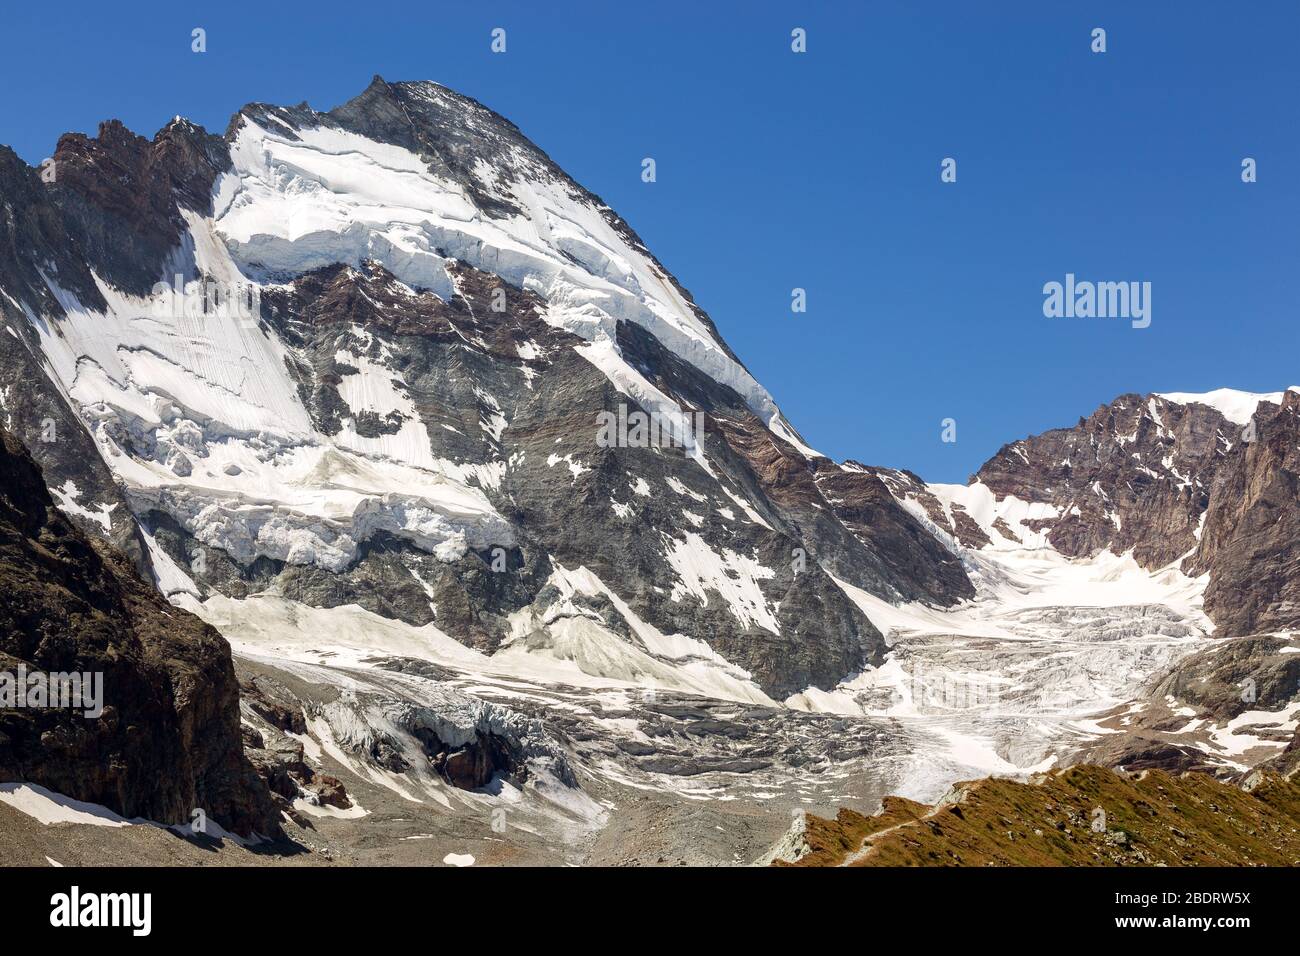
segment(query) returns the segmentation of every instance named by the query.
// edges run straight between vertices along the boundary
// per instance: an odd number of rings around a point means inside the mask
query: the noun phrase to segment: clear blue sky
[[[91,131],[110,116],[149,136],[177,113],[219,132],[242,103],[255,100],[330,108],[362,90],[375,72],[389,79],[434,79],[475,97],[514,121],[565,169],[622,213],[711,315],[728,341],[813,445],[833,457],[911,468],[931,480],[963,480],[1004,442],[1067,423],[1125,391],[1273,390],[1299,382],[1300,142],[1300,3],[1044,3],[1040,2],[700,3],[318,2],[6,4],[0,62],[0,139],[37,164],[65,130]],[[1152,281],[1153,324],[1043,317],[1042,285],[1069,272],[1088,279]],[[788,35],[795,25],[808,29],[808,54],[791,54]],[[1242,184],[1239,164],[1246,155],[1258,160],[1258,183]],[[958,183],[940,183],[940,160],[958,159]],[[790,290],[807,288],[808,313],[790,313]],[[207,29],[208,53],[190,53],[190,30]],[[1090,53],[1090,30],[1107,29],[1108,53]],[[489,52],[489,32],[507,29],[507,54]],[[644,156],[656,157],[658,183],[639,181]],[[959,423],[956,444],[939,441],[945,416]]]

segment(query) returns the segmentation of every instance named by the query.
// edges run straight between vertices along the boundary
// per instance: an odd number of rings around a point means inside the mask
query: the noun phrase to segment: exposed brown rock
[[[1052,545],[1069,556],[1088,556],[1105,549],[1121,554],[1131,549],[1138,564],[1154,570],[1187,554],[1196,544],[1195,532],[1209,499],[1209,490],[1241,430],[1208,405],[1177,403],[1155,396],[1128,394],[1101,408],[1072,428],[1055,429],[1005,446],[974,475],[1000,499],[1013,494],[1023,501],[1048,503],[1060,507],[1060,517],[1034,523],[1036,530],[1045,530]]]
[[[86,718],[81,710],[17,708],[0,711],[0,780],[33,782],[76,799],[102,804],[126,816],[171,823],[188,823],[195,808],[235,833],[274,836],[281,832],[267,792],[242,752],[237,691],[229,647],[214,629],[169,604],[134,572],[126,558],[106,544],[86,538],[53,505],[36,466],[12,436],[0,430],[0,670],[101,672],[105,711],[100,719]]]
[[[221,138],[179,118],[157,133],[152,141],[135,134],[116,119],[101,123],[96,138],[72,132],[61,137],[54,155],[56,178],[50,194],[75,224],[84,255],[94,266],[99,276],[126,291],[145,296],[162,275],[164,264],[179,244],[186,225],[181,210],[210,213],[211,189],[218,174],[229,166],[229,154]]]
[[[1204,596],[1205,608],[1223,634],[1248,634],[1300,627],[1300,393],[1286,392],[1281,407],[1263,404],[1255,417],[1255,441],[1240,441],[1233,447],[1212,488],[1205,524],[1197,550],[1187,565],[1192,573],[1210,572],[1210,580]]]

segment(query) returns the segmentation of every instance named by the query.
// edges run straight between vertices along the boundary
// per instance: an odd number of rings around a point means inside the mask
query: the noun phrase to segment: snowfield
[[[351,411],[397,411],[405,416],[399,432],[368,439],[357,435],[351,418],[335,437],[317,431],[286,366],[287,348],[255,323],[222,311],[193,315],[159,309],[158,301],[129,296],[100,281],[108,309],[92,311],[50,279],[67,317],[49,321],[30,314],[53,377],[90,427],[105,460],[123,482],[135,512],[157,509],[169,514],[200,542],[226,551],[243,563],[261,556],[338,571],[353,562],[359,545],[380,530],[393,533],[450,562],[471,549],[514,543],[510,527],[457,465],[433,458],[427,433],[390,369],[354,358],[358,372],[343,379],[343,392],[358,404]],[[193,262],[176,265],[182,273],[192,266],[224,283],[246,281],[205,219],[190,214],[190,237],[181,253],[194,255]],[[165,590],[184,588],[170,571]]]
[[[1221,388],[1205,393],[1158,393],[1159,397],[1180,404],[1203,404],[1214,408],[1230,421],[1243,426],[1247,424],[1261,401],[1265,401],[1280,405],[1284,392],[1260,393],[1253,393],[1227,388]],[[1300,386],[1291,386],[1285,391],[1300,391]]]

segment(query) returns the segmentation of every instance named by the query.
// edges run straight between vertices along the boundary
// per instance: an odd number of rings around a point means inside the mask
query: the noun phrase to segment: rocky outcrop
[[[165,264],[179,265],[188,278],[196,277],[177,254],[185,228],[181,209],[204,215],[210,212],[212,186],[218,174],[230,165],[223,140],[178,117],[151,140],[136,135],[115,119],[100,124],[96,138],[70,132],[61,137],[54,155],[55,179],[50,189],[51,200],[61,209],[78,241],[79,252],[100,278],[125,291],[144,297],[158,281],[170,281]]]
[[[1205,521],[1196,552],[1186,564],[1191,573],[1210,572],[1204,599],[1206,610],[1223,634],[1252,634],[1300,627],[1300,393],[1287,391],[1280,406],[1264,403],[1255,414],[1253,441],[1241,441],[1232,448],[1211,489]]]
[[[96,287],[85,257],[85,249],[75,225],[51,199],[50,192],[37,170],[29,167],[7,146],[0,146],[0,266],[0,286],[18,302],[25,302],[36,314],[62,314],[62,306],[45,278],[56,274],[61,288],[75,293],[80,300],[90,305],[103,305],[103,298]],[[0,309],[7,313],[14,305],[0,297]]]
[[[1300,699],[1300,655],[1288,641],[1273,637],[1250,637],[1228,640],[1185,658],[1152,684],[1152,697],[1169,697],[1196,708],[1197,712],[1221,721],[1234,718],[1247,711],[1277,711]]]
[[[999,499],[1014,495],[1022,501],[1055,505],[1059,516],[1025,523],[1028,527],[1045,532],[1051,544],[1066,555],[1086,557],[1106,548],[1118,554],[1131,550],[1138,564],[1153,570],[1187,555],[1196,545],[1196,533],[1214,482],[1225,463],[1229,449],[1240,441],[1240,429],[1209,405],[1174,402],[1158,396],[1127,394],[1100,408],[1071,428],[1056,429],[1005,446],[972,477],[989,488]]]
[[[275,808],[306,830],[313,827],[309,817],[300,812],[294,803],[301,799],[313,806],[326,806],[341,810],[351,809],[354,805],[342,781],[311,766],[306,757],[303,741],[308,732],[301,702],[288,687],[271,676],[254,672],[241,663],[236,668],[240,691],[241,730],[245,753],[257,774],[265,784]]]
[[[1105,549],[1117,554],[1131,552],[1135,561],[1149,571],[1172,565],[1190,576],[1209,575],[1203,606],[1222,637],[1286,630],[1300,623],[1300,392],[1290,390],[1263,397],[1225,391],[1203,396],[1123,395],[1070,428],[1056,429],[1006,445],[971,478],[971,487],[991,495],[996,508],[1019,515],[1012,523],[1001,514],[977,523],[957,499],[944,500],[913,474],[873,468],[896,498],[924,514],[929,531],[969,549],[987,546],[995,534],[1014,545],[1037,533],[1057,550],[1071,557],[1090,557]]]
[[[188,823],[195,809],[239,835],[277,836],[280,828],[266,791],[241,751],[238,694],[228,645],[214,629],[168,603],[136,574],[125,556],[77,531],[54,505],[36,466],[11,434],[0,432],[0,672],[93,673],[102,677],[102,715],[87,717],[84,710],[29,706],[0,709],[0,780],[33,782],[73,798],[104,805],[128,817],[142,817],[165,823]]]
[[[1214,773],[1222,768],[1209,761],[1205,751],[1191,742],[1182,744],[1141,732],[1129,732],[1103,737],[1077,757],[1080,763],[1091,763],[1128,772],[1138,772],[1150,769],[1158,769],[1169,773],[1200,772]],[[1164,725],[1174,730],[1171,720]]]
[[[870,469],[851,461],[838,465],[823,459],[816,461],[816,483],[822,498],[841,525],[865,546],[865,556],[846,548],[843,557],[833,554],[827,562],[841,578],[854,579],[870,573],[880,582],[870,589],[873,593],[896,594],[904,600],[944,605],[974,596],[974,589],[963,568],[960,558],[944,547],[928,527],[902,507],[875,469]],[[863,556],[868,570],[861,568]]]
[[[1293,712],[1300,701],[1300,654],[1290,640],[1272,635],[1220,639],[1164,668],[1152,679],[1139,700],[1118,707],[1099,721],[1108,732],[1069,757],[1069,762],[1085,762],[1132,770],[1157,768],[1173,772],[1199,770],[1234,779],[1252,767],[1290,768],[1298,726]]]
[[[980,549],[991,543],[990,534],[969,514],[960,502],[942,502],[920,476],[907,470],[862,466],[855,462],[846,462],[844,467],[861,467],[877,476],[897,501],[911,503],[918,512],[914,515],[934,537],[955,552],[960,548]]]

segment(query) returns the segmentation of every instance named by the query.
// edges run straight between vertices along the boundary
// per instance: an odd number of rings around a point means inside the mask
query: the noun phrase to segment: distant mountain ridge
[[[1294,389],[1258,395],[1226,389],[1204,394],[1180,393],[1121,396],[1073,425],[1004,445],[964,486],[927,485],[911,473],[875,469],[902,502],[964,547],[1034,547],[1047,545],[1070,557],[1086,558],[1107,550],[1117,554],[1131,552],[1139,565],[1151,571],[1173,565],[1192,577],[1209,574],[1205,608],[1223,636],[1287,629],[1300,624],[1300,605],[1296,599],[1296,535],[1300,513],[1296,496],[1299,390]]]

